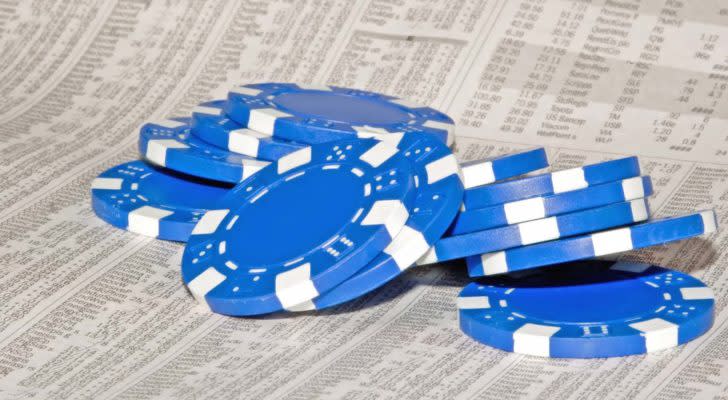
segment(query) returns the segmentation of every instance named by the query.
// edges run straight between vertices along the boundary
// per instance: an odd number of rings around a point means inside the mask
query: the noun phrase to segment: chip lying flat
[[[463,332],[477,341],[499,349],[525,354],[548,357],[583,358],[623,356],[657,351],[680,345],[696,338],[706,332],[713,324],[714,302],[712,291],[700,281],[684,273],[642,263],[602,261],[591,260],[564,264],[551,268],[486,279],[466,285],[457,299],[460,325]]]

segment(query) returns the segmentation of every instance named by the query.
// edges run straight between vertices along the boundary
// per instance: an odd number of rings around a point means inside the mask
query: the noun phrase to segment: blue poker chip
[[[629,157],[591,165],[517,179],[491,184],[468,190],[464,197],[464,210],[482,208],[537,196],[562,193],[585,188],[591,186],[638,176],[640,175],[640,169],[637,157]]]
[[[198,139],[190,134],[190,118],[174,118],[166,120],[144,124],[140,129],[139,150],[146,160],[160,166],[193,176],[224,182],[235,183],[242,181],[257,172],[269,163],[222,149]]]
[[[247,128],[278,138],[312,144],[353,137],[368,138],[381,138],[388,135],[401,135],[407,132],[433,134],[449,146],[454,143],[454,124],[451,118],[437,110],[413,103],[407,100],[367,91],[330,86],[309,86],[287,83],[261,83],[238,86],[229,91],[225,112],[229,117]]]
[[[632,226],[604,231],[586,235],[578,236],[496,252],[466,258],[469,274],[474,277],[492,275],[541,267],[566,262],[621,253],[635,249],[658,245],[711,233],[717,230],[717,222],[715,212],[711,210],[677,217],[653,220]]]
[[[623,202],[562,215],[535,220],[501,227],[442,238],[417,262],[421,264],[428,264],[462,258],[483,253],[489,253],[521,246],[525,246],[571,236],[617,227],[647,220],[650,216],[646,199],[637,199],[627,202]]]
[[[536,270],[516,276],[504,276],[471,283],[462,290],[457,300],[460,328],[465,334],[482,343],[502,350],[529,355],[559,358],[588,358],[626,356],[653,352],[675,347],[695,339],[709,330],[713,323],[714,313],[714,297],[712,291],[700,280],[681,272],[642,263],[591,260],[564,264],[545,270]]]
[[[529,150],[480,160],[461,163],[461,167],[463,178],[463,183],[466,189],[493,183],[497,181],[511,178],[541,169],[549,166],[547,155],[543,147]]]
[[[154,167],[142,161],[133,161],[115,166],[103,172],[93,181],[91,190],[93,210],[103,220],[114,226],[144,235],[167,240],[186,241],[195,225],[202,216],[207,211],[233,187],[231,185],[203,180],[194,177],[181,175],[172,171]]]
[[[539,196],[478,209],[466,210],[459,213],[448,232],[449,236],[467,233],[549,217],[606,205],[650,196],[653,192],[652,183],[650,177],[644,176],[606,183],[568,192],[544,196]]]
[[[284,156],[234,188],[200,219],[188,241],[182,260],[182,278],[195,297],[215,312],[235,316],[256,315],[298,307],[339,284],[362,268],[381,252],[401,230],[408,219],[415,195],[413,171],[409,161],[400,151],[386,143],[370,139],[352,139],[308,147]]]
[[[410,218],[388,247],[357,273],[339,285],[316,298],[310,303],[298,308],[298,310],[321,309],[337,305],[356,298],[377,288],[390,281],[416,262],[445,231],[457,213],[462,201],[463,187],[456,158],[448,148],[437,139],[426,135],[406,134],[398,146],[401,153],[405,155],[412,164],[418,186],[415,200],[409,212]]]
[[[243,127],[226,116],[223,110],[226,100],[216,100],[200,104],[192,110],[192,134],[204,141],[232,152],[263,160],[275,161],[282,156],[305,147],[306,145],[274,138],[268,135]]]

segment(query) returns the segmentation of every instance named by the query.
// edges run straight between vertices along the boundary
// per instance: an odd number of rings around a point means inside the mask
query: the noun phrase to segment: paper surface
[[[243,319],[213,315],[195,303],[180,279],[181,244],[155,240],[113,228],[93,216],[89,196],[91,181],[98,173],[120,162],[137,159],[137,128],[145,121],[188,115],[195,104],[223,96],[233,84],[260,81],[284,81],[357,87],[402,96],[444,110],[457,122],[457,155],[462,161],[545,145],[555,170],[630,155],[640,155],[644,173],[652,176],[657,193],[649,200],[655,216],[667,216],[714,207],[725,221],[728,186],[728,4],[723,0],[679,1],[569,1],[541,0],[487,1],[405,0],[397,1],[131,2],[59,1],[7,1],[0,8],[0,398],[177,399],[263,398],[388,399],[723,399],[728,391],[726,239],[725,229],[708,237],[627,254],[629,258],[649,261],[688,272],[706,282],[716,294],[716,324],[705,336],[687,345],[643,356],[590,360],[556,360],[510,354],[477,343],[459,332],[455,303],[458,292],[469,280],[461,263],[416,268],[374,293],[330,311]]]

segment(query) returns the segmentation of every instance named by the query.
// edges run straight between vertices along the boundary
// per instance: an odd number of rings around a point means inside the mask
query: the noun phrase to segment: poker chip
[[[354,275],[334,288],[306,303],[300,305],[296,310],[324,309],[354,299],[383,285],[412,265],[439,239],[450,224],[457,212],[462,201],[463,188],[456,159],[450,150],[438,140],[427,135],[406,134],[398,146],[400,152],[412,163],[417,189],[415,200],[409,211],[410,216],[406,224],[387,247],[372,261]]]
[[[189,239],[182,259],[182,279],[193,295],[214,312],[234,316],[256,315],[296,307],[335,287],[367,264],[389,245],[408,220],[415,194],[415,185],[411,163],[399,150],[384,142],[373,140],[353,139],[311,146],[284,156],[234,188],[200,219]]]
[[[681,272],[643,263],[588,260],[558,265],[552,268],[535,270],[523,274],[489,278],[468,284],[462,291],[457,300],[460,328],[465,334],[481,343],[506,351],[537,356],[560,358],[587,358],[623,356],[649,353],[675,347],[695,339],[707,331],[713,324],[715,302],[712,291],[700,280]]]
[[[412,133],[432,134],[451,147],[454,140],[454,124],[451,118],[439,111],[407,100],[368,91],[330,86],[318,86],[287,83],[261,83],[237,86],[229,92],[224,113],[243,126],[258,132],[278,138],[313,144],[354,137],[387,140],[385,136]]]
[[[498,274],[546,266],[566,262],[621,253],[630,250],[659,245],[715,232],[718,227],[714,211],[710,210],[681,216],[654,220],[632,226],[609,230],[501,251],[466,258],[469,274],[474,277]]]
[[[496,157],[485,159],[466,162],[460,164],[465,188],[472,188],[492,183],[501,180],[507,179],[548,167],[549,163],[545,149],[541,148],[537,148],[517,153],[501,155]]]
[[[582,189],[591,186],[624,179],[639,176],[640,170],[637,157],[629,157],[586,166],[527,177],[520,179],[509,180],[479,187],[465,193],[463,209],[468,210],[487,207],[533,197],[567,192]]]
[[[140,130],[139,143],[139,150],[146,160],[160,166],[193,176],[224,182],[237,183],[251,176],[270,163],[227,151],[198,139],[190,134],[190,118],[173,118],[143,125]]]
[[[646,199],[637,199],[627,202],[623,202],[563,215],[540,219],[507,226],[442,238],[419,260],[417,264],[430,264],[486,253],[544,242],[564,237],[572,236],[611,228],[647,220],[649,215]]]
[[[186,241],[195,225],[202,216],[208,210],[231,189],[230,185],[204,180],[189,176],[183,176],[172,171],[154,167],[142,161],[132,161],[115,166],[101,173],[91,184],[92,207],[97,216],[111,225],[136,233],[161,239],[179,241]]]
[[[225,100],[216,100],[200,104],[192,110],[192,134],[206,142],[232,152],[264,160],[274,161],[282,156],[302,148],[306,145],[288,141],[277,139],[253,130],[245,128],[227,117],[223,111]]]
[[[539,196],[478,209],[466,210],[459,213],[448,232],[449,235],[457,235],[472,232],[544,218],[611,204],[650,196],[653,192],[651,178],[643,176],[593,186],[582,189],[546,196]]]

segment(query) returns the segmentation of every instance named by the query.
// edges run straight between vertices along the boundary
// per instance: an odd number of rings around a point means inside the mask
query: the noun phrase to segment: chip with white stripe
[[[628,157],[555,172],[529,176],[523,178],[508,180],[478,187],[468,191],[464,198],[464,209],[469,210],[482,208],[526,199],[534,197],[562,193],[566,193],[609,182],[617,181],[639,176],[640,172],[638,157]]]
[[[146,160],[159,166],[196,177],[228,183],[237,183],[253,175],[270,163],[255,158],[232,152],[201,140],[191,134],[191,118],[173,118],[145,124],[139,129],[139,150]]]
[[[585,235],[568,237],[557,240],[478,255],[468,256],[466,260],[470,276],[477,277],[530,269],[601,256],[612,255],[636,249],[659,245],[712,233],[717,230],[716,212],[709,210],[675,217],[650,220],[642,223],[621,228],[597,232]],[[633,208],[633,214],[647,216],[646,210],[641,207]],[[632,204],[640,200],[632,200]]]
[[[216,100],[203,103],[193,109],[191,134],[206,142],[235,153],[263,160],[273,161],[285,155],[302,148],[305,144],[275,138],[267,134],[247,128],[228,118],[224,111],[226,100]]]
[[[310,146],[285,155],[230,191],[201,219],[199,228],[195,228],[186,246],[182,262],[182,277],[195,297],[204,301],[213,312],[235,316],[258,315],[283,310],[300,310],[318,295],[331,289],[357,272],[384,250],[404,227],[415,200],[416,192],[412,166],[403,152],[375,139],[353,139]]]
[[[503,350],[536,356],[562,358],[589,358],[622,356],[648,353],[675,347],[695,339],[710,329],[714,316],[714,299],[711,290],[701,281],[687,274],[661,267],[641,263],[591,260],[564,264],[548,269],[533,270],[516,276],[508,275],[484,279],[467,285],[461,292],[457,301],[461,331],[481,343]]]
[[[405,100],[373,92],[342,87],[285,83],[259,83],[238,86],[230,90],[224,109],[228,116],[243,126],[277,138],[309,144],[315,144],[354,137],[374,137],[407,133],[431,134],[450,147],[455,142],[454,121],[441,111]]]
[[[215,203],[231,189],[232,185],[184,176],[173,171],[158,168],[141,161],[132,161],[115,166],[103,172],[93,181],[91,189],[92,207],[97,216],[111,225],[133,232],[165,240],[186,241],[198,221],[208,210],[212,209]]]
[[[520,223],[537,219],[555,216],[601,206],[650,196],[653,192],[651,180],[649,176],[641,176],[597,185],[578,190],[545,196],[538,196],[477,209],[470,209],[460,212],[448,232],[449,235],[456,235]]]

